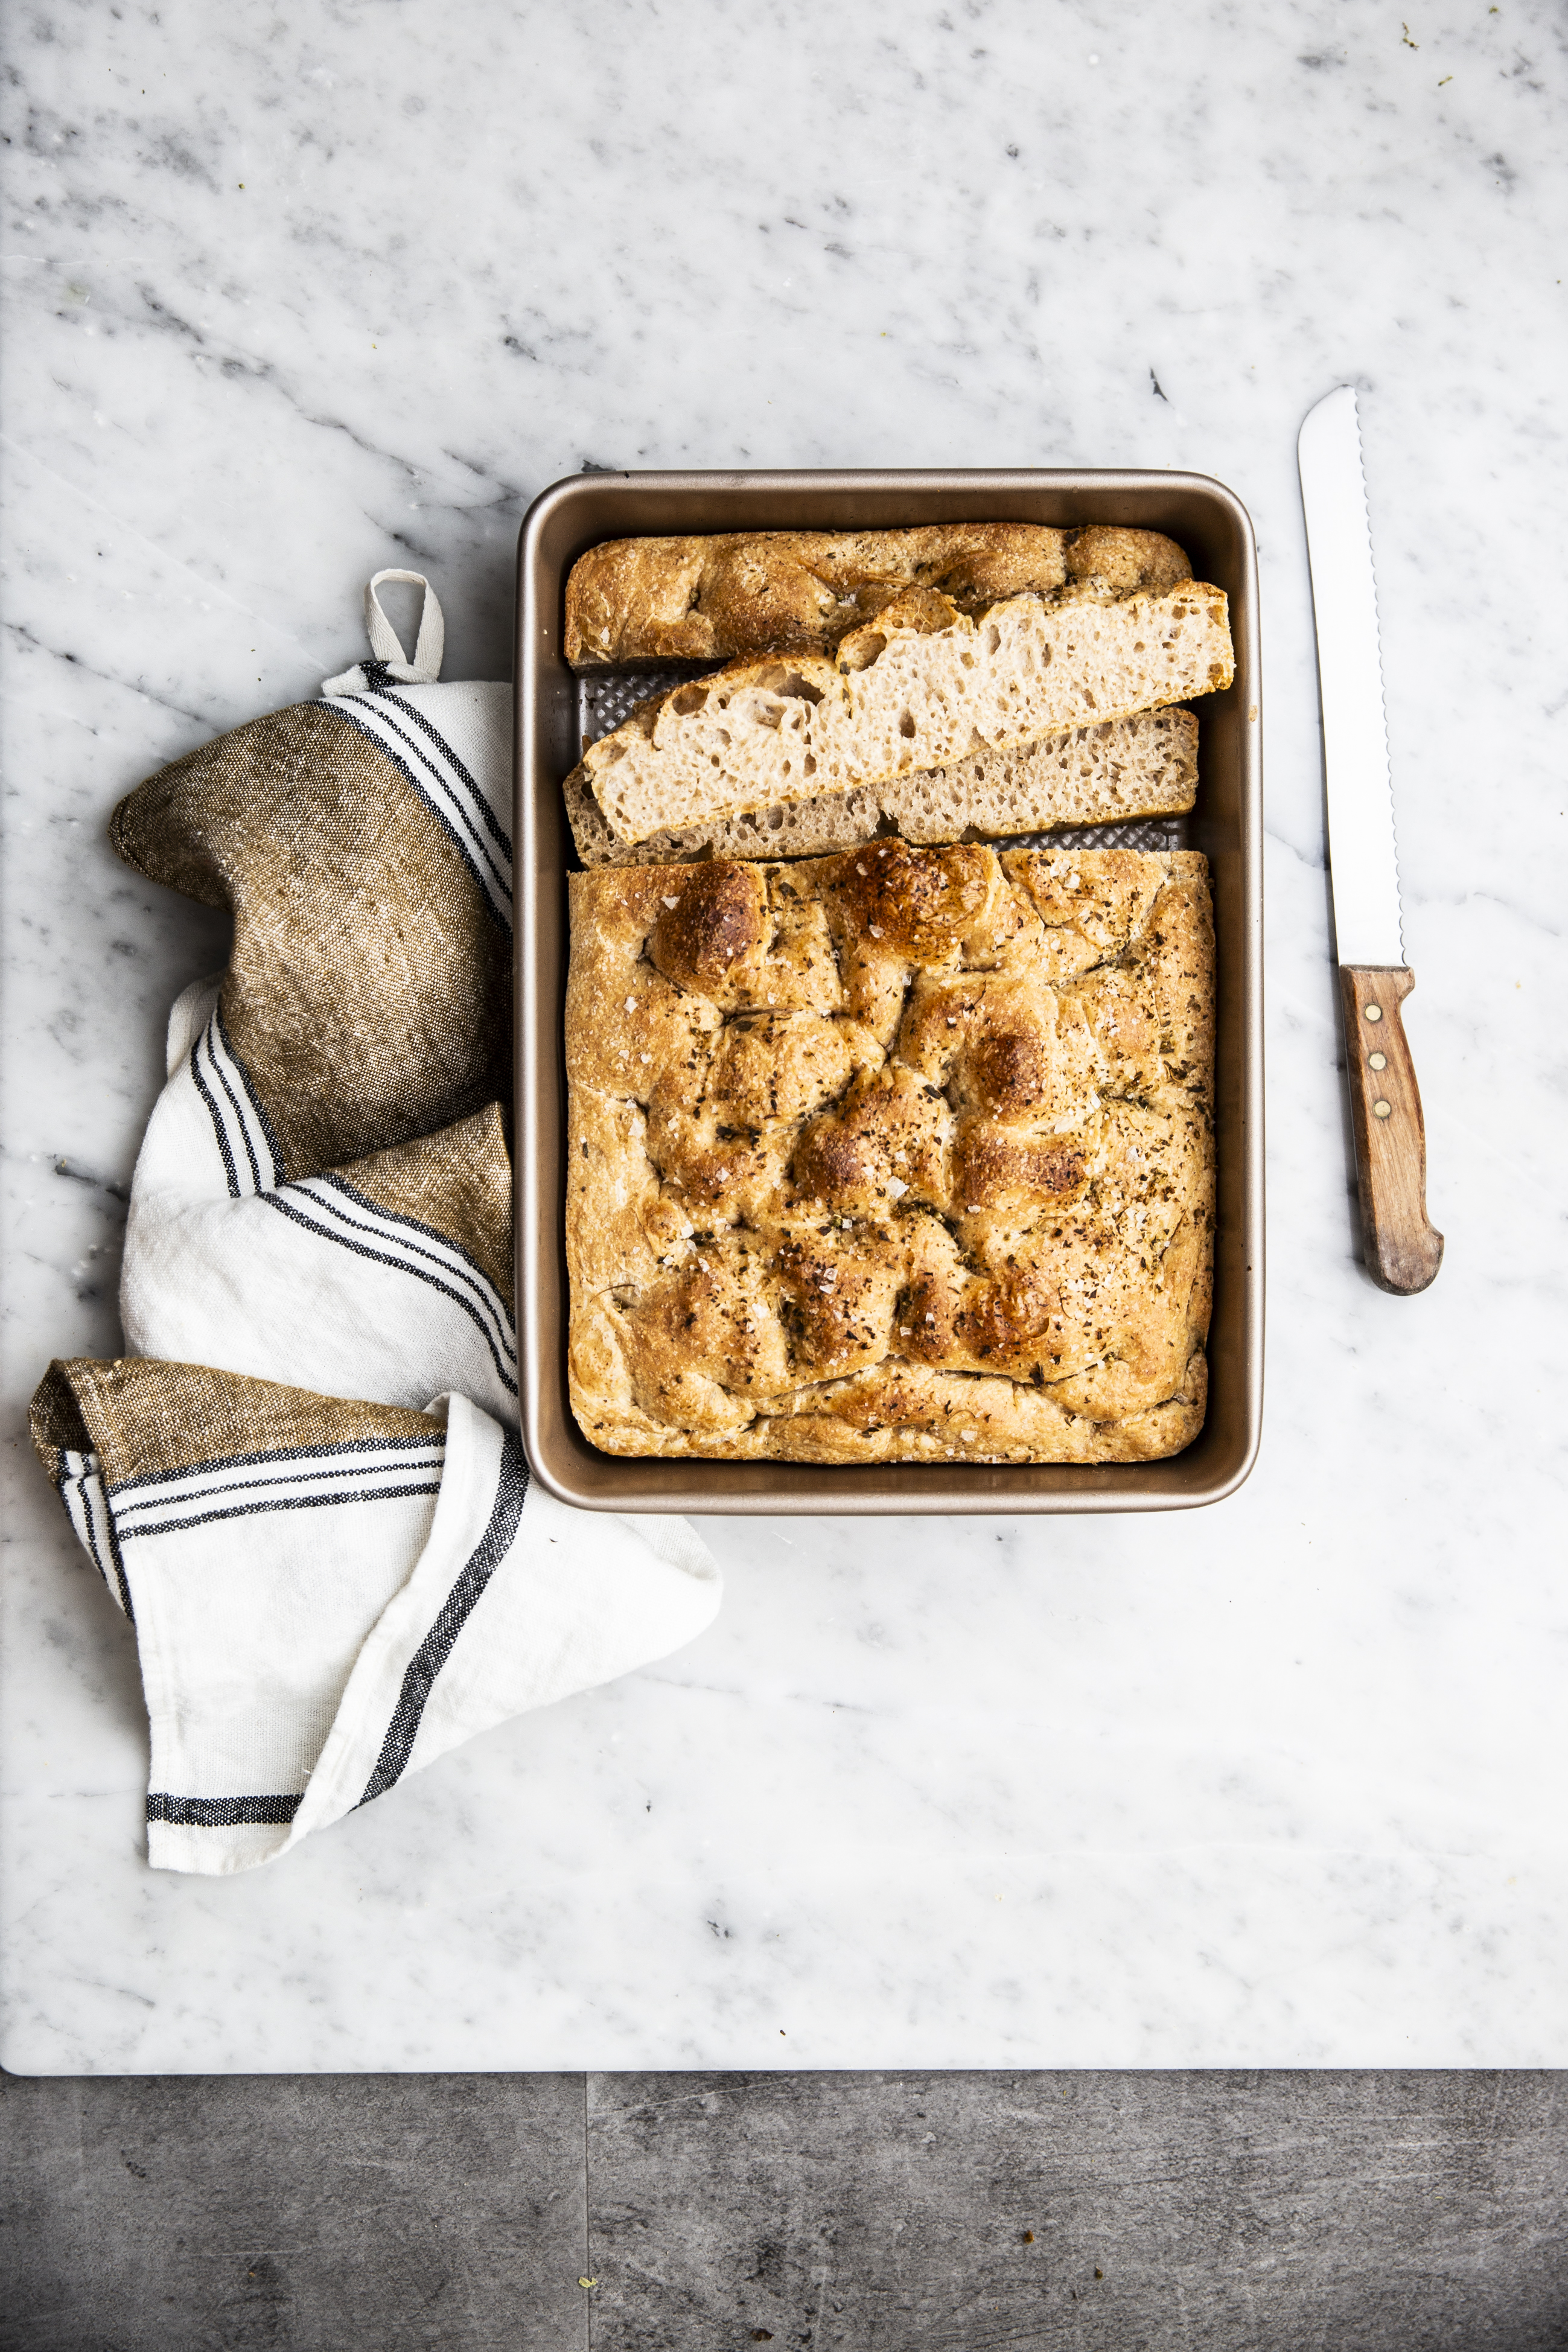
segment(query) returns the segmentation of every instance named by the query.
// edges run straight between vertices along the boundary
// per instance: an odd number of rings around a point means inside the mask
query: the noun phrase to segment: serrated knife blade
[[[1317,632],[1332,891],[1339,962],[1398,967],[1405,961],[1371,539],[1355,391],[1348,384],[1329,394],[1309,414],[1300,431],[1299,454]]]
[[[1317,635],[1331,879],[1367,1271],[1382,1288],[1406,1295],[1426,1288],[1438,1271],[1444,1243],[1426,1216],[1425,1119],[1399,1010],[1415,983],[1405,961],[1370,526],[1355,390],[1347,384],[1330,394],[1309,413],[1300,428],[1298,449]]]

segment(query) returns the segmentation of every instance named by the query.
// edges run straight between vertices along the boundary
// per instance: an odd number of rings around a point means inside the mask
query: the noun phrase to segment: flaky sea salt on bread
[[[881,782],[1185,699],[1226,687],[1235,673],[1226,595],[1213,585],[1187,581],[1162,593],[1121,593],[1093,582],[1065,589],[1052,602],[1033,593],[1006,598],[973,617],[939,591],[912,587],[840,642],[835,657],[807,655],[737,663],[658,697],[588,751],[581,766],[608,824],[621,842],[638,844],[662,830]]]

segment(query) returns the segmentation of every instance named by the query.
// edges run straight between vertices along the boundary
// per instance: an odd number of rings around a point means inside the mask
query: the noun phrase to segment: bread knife
[[[1399,1009],[1415,984],[1404,950],[1371,539],[1355,390],[1345,384],[1319,403],[1302,422],[1298,446],[1316,625],[1332,904],[1366,1270],[1383,1289],[1405,1296],[1426,1290],[1438,1272],[1445,1242],[1426,1218],[1425,1119]]]

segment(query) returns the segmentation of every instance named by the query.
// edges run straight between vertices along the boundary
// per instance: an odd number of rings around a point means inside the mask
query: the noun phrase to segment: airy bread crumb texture
[[[567,999],[569,1367],[573,1408],[590,1442],[610,1454],[857,1462],[1114,1462],[1163,1458],[1190,1444],[1204,1422],[1213,1225],[1213,938],[1205,860],[1194,854],[924,848],[885,838],[823,861],[602,868],[571,877],[572,961]]]
[[[567,661],[579,670],[660,660],[720,660],[773,650],[823,653],[879,613],[907,588],[933,589],[970,614],[1019,593],[1050,593],[1070,581],[1090,581],[1119,591],[1168,588],[1191,574],[1184,551],[1160,533],[1099,525],[1073,531],[1018,523],[960,523],[896,530],[741,533],[622,540],[590,549],[573,567],[566,591],[564,647]]]
[[[578,854],[585,866],[639,862],[684,863],[705,854],[731,858],[816,857],[893,832],[912,843],[939,844],[1182,814],[1194,807],[1197,778],[1197,719],[1184,709],[1153,710],[1006,751],[985,751],[949,769],[919,772],[880,784],[659,831],[636,845],[619,841],[605,821],[581,766],[566,780],[564,799]]]
[[[736,663],[658,696],[585,752],[581,768],[611,829],[623,843],[638,844],[661,832],[960,764],[987,751],[1005,751],[1227,687],[1235,672],[1226,597],[1219,589],[1189,581],[1162,593],[1121,593],[1088,583],[1064,588],[1051,600],[1029,593],[991,605],[974,618],[936,590],[909,589],[840,642],[833,657],[808,654]]]

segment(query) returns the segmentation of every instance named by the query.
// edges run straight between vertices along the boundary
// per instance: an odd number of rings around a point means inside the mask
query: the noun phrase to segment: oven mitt
[[[510,691],[501,685],[436,683],[417,664],[371,659],[328,684],[322,698],[250,723],[180,760],[132,793],[113,813],[110,835],[119,855],[143,875],[234,914],[234,952],[222,980],[187,989],[170,1016],[167,1084],[150,1121],[133,1178],[121,1281],[122,1328],[132,1350],[413,1407],[454,1390],[515,1421],[518,1370],[511,1304],[510,1168],[500,1101],[510,1093]],[[427,593],[419,654],[428,656],[435,599]],[[383,620],[372,644],[396,643]]]
[[[174,762],[127,797],[110,820],[116,851],[148,877],[233,913],[235,943],[226,973],[184,991],[170,1015],[167,1083],[150,1120],[132,1181],[120,1301],[131,1360],[54,1366],[35,1401],[35,1441],[81,1537],[137,1630],[154,1739],[149,1855],[165,1867],[228,1871],[268,1858],[392,1781],[347,1792],[389,1674],[441,1673],[440,1705],[419,1714],[410,1769],[477,1728],[662,1654],[690,1638],[719,1605],[718,1571],[685,1522],[574,1514],[529,1485],[515,1430],[519,1410],[505,1101],[510,1086],[510,691],[501,685],[437,683],[443,634],[437,600],[416,574],[381,572],[365,591],[371,656],[326,684],[321,698],[248,724]],[[375,593],[390,577],[425,589],[418,643],[407,660]],[[459,1595],[483,1590],[486,1632],[466,1641]]]

